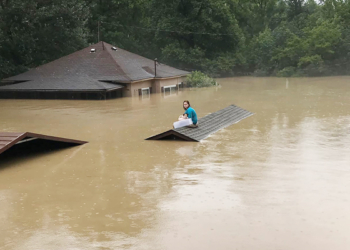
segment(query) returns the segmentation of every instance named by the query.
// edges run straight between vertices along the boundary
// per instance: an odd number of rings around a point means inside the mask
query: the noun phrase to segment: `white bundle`
[[[174,122],[173,127],[174,125],[175,130],[177,128],[188,126],[193,124],[192,119],[190,118],[186,119],[180,121]]]

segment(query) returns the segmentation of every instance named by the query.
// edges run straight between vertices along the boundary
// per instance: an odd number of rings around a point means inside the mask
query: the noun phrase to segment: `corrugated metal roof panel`
[[[184,127],[167,131],[157,135],[150,137],[145,140],[161,140],[169,138],[173,139],[177,139],[189,141],[194,141],[198,142],[206,138],[219,130],[229,126],[238,122],[254,114],[250,112],[234,105],[230,105],[230,106],[199,119],[198,120],[198,127],[194,128]]]

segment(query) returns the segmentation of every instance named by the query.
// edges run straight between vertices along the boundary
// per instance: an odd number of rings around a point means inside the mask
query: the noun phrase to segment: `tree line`
[[[263,76],[309,76],[348,75],[350,71],[350,0],[322,0],[318,1],[292,0],[73,0],[0,0],[0,79],[23,72],[29,69],[56,59],[97,42],[99,39],[130,51],[188,71],[198,70],[216,77],[221,76],[248,75]]]

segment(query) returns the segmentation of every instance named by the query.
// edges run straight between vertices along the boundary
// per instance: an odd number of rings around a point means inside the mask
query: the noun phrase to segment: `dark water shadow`
[[[75,146],[79,146],[79,145],[71,143],[52,141],[40,139],[33,140],[15,145],[6,151],[0,154],[0,171],[5,168],[34,158],[38,158],[67,148]]]

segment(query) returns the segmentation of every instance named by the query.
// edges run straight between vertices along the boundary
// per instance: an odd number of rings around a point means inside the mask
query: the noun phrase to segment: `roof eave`
[[[162,80],[166,79],[170,79],[186,76],[190,74],[191,73],[186,73],[188,74],[174,75],[176,76],[164,77],[155,77],[154,79],[158,80],[156,79],[162,79]]]
[[[186,76],[190,74],[190,73],[186,74],[183,74],[174,76],[166,77],[158,77],[146,78],[138,80],[134,80],[127,83],[134,83],[150,80],[161,80],[172,79]]]
[[[15,89],[0,89],[0,92],[109,92],[114,90],[123,89],[121,88],[113,88],[111,89],[104,89],[90,90],[84,89],[74,90],[68,89],[60,90],[56,90],[48,89],[50,90],[36,89],[29,89],[31,90],[25,89],[19,89],[21,90]]]

